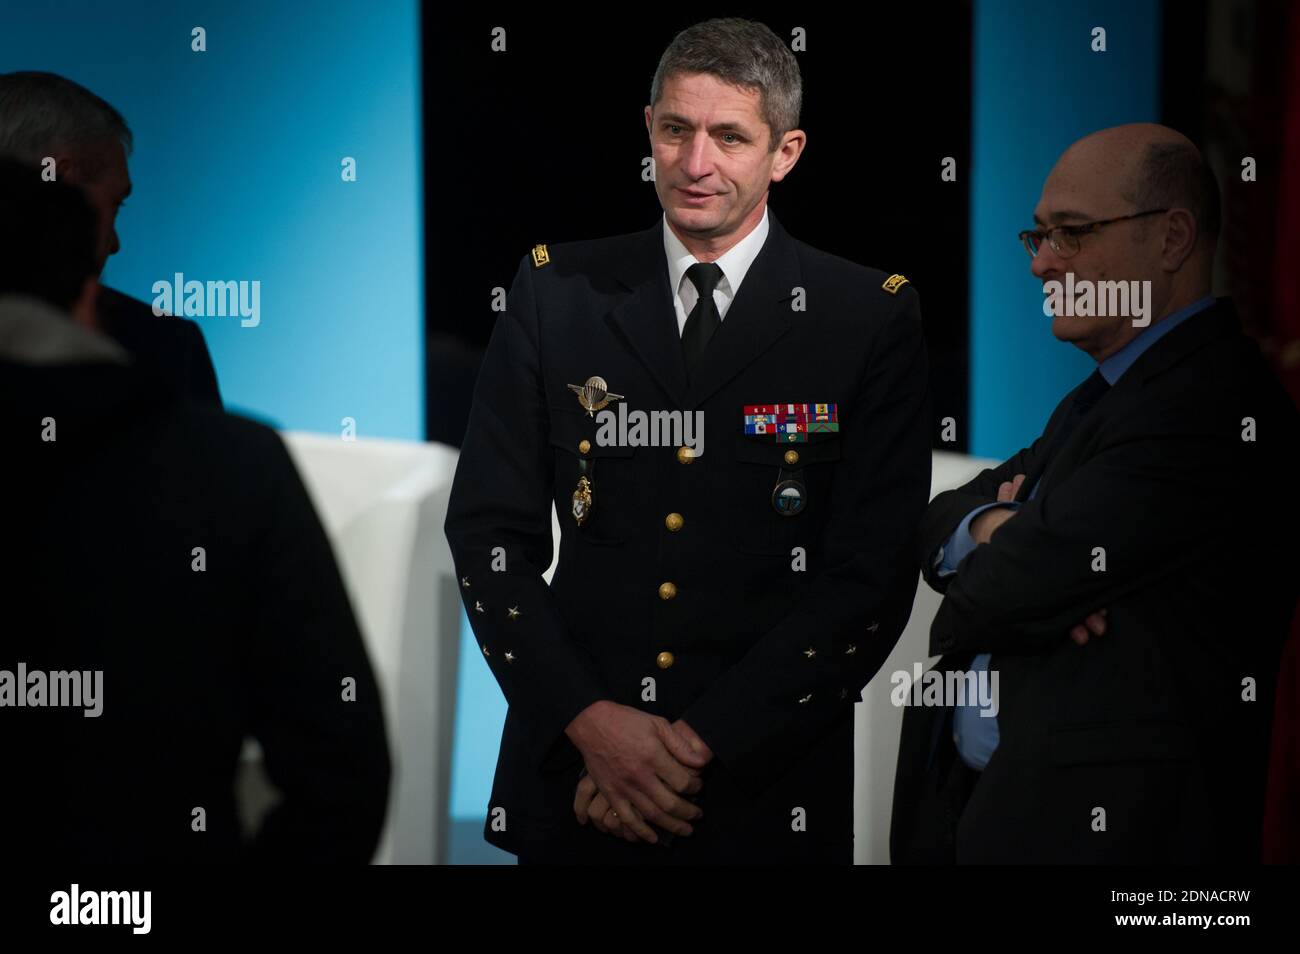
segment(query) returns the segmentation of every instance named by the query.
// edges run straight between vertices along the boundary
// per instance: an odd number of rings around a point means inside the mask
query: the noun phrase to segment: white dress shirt
[[[762,219],[753,230],[714,262],[722,269],[723,275],[713,293],[720,318],[725,320],[726,314],[746,274],[762,247],[769,231],[768,212],[765,206]],[[665,213],[663,222],[664,242],[669,274],[670,286],[673,290],[679,333],[682,334],[688,316],[697,303],[699,294],[694,284],[686,275],[687,270],[698,261],[669,227]]]

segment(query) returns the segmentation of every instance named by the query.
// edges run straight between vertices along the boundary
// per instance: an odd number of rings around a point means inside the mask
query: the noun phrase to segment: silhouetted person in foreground
[[[280,860],[367,862],[373,855],[387,805],[390,762],[376,683],[327,538],[280,438],[266,427],[181,398],[128,360],[122,346],[93,329],[96,291],[95,215],[77,189],[45,181],[27,165],[0,160],[0,493],[7,510],[0,548],[0,737],[7,762],[0,803],[10,857],[90,862]],[[270,779],[283,795],[249,845],[241,835],[232,782],[247,737],[259,740]]]

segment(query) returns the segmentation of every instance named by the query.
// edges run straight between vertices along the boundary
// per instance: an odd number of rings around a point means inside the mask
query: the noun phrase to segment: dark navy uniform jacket
[[[929,497],[930,461],[927,368],[917,292],[885,274],[813,248],[787,234],[773,215],[768,236],[688,385],[663,246],[662,220],[640,233],[558,245],[523,259],[485,354],[445,522],[465,605],[482,653],[509,702],[485,834],[498,847],[542,860],[673,863],[852,859],[853,704],[893,647],[909,615],[919,575],[912,540]],[[603,698],[689,724],[716,754],[703,773],[702,820],[669,847],[631,844],[577,823],[571,807],[583,760],[563,730],[584,708]],[[670,446],[608,446],[597,440],[598,419],[584,410],[572,389],[599,375],[632,411],[702,411],[704,452],[695,458]],[[782,403],[834,403],[840,429],[780,442],[774,434],[745,434],[745,407]],[[795,517],[777,513],[772,492],[783,478],[801,484],[805,504]],[[584,472],[592,484],[593,507],[581,525],[572,514],[573,493]],[[562,528],[558,566],[549,587],[541,575],[552,562],[552,504]]]

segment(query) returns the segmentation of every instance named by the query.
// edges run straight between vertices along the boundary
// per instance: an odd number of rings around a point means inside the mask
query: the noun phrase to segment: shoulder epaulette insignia
[[[546,244],[538,244],[533,248],[531,252],[533,263],[535,268],[539,268],[544,265],[549,263],[550,260]]]
[[[886,280],[882,286],[883,289],[891,294],[897,294],[900,288],[904,285],[909,283],[909,280],[904,276],[900,274],[893,274]]]

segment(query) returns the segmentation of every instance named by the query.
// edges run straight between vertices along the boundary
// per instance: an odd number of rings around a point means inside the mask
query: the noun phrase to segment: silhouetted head
[[[23,295],[36,298],[73,316],[79,322],[93,327],[96,280],[96,215],[81,190],[60,182],[44,181],[37,167],[0,157],[0,295]]]
[[[115,226],[119,209],[132,189],[127,162],[132,146],[132,134],[121,114],[106,101],[73,81],[52,73],[28,71],[0,74],[0,155],[45,168],[52,167],[58,181],[81,186],[98,215],[96,238],[96,277],[101,273],[107,258],[121,249]]]

